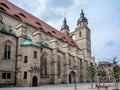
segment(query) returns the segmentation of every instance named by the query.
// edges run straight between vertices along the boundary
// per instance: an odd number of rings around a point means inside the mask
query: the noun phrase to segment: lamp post
[[[77,71],[75,74],[75,89],[77,89]],[[74,69],[77,70],[77,66],[74,66]]]
[[[75,89],[77,89],[77,84],[76,80],[77,76],[77,73],[75,73]]]

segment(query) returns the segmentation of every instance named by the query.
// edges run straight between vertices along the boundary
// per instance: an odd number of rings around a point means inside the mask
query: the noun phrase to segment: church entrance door
[[[75,83],[75,72],[73,71],[71,71],[69,75],[69,83]]]
[[[32,79],[32,86],[37,86],[37,82],[38,80],[36,76],[35,75]]]

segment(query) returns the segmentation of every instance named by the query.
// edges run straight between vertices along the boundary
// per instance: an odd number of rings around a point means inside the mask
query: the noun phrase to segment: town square
[[[119,5],[120,1],[115,2],[111,0],[103,0],[99,1],[95,0],[90,1],[88,0],[0,0],[0,90],[50,90],[63,90],[120,90],[120,43],[120,39],[119,35],[120,31],[120,21],[118,18],[120,15],[120,9]]]

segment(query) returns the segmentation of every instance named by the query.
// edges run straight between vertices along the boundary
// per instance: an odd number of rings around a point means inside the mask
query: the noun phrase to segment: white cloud
[[[116,56],[120,57],[119,50],[120,52],[120,35],[119,37],[120,29],[120,22],[118,18],[120,15],[119,9],[120,10],[119,4],[120,2],[118,1],[115,2],[111,0],[89,0],[83,0],[82,3],[83,1],[85,15],[88,19],[90,28],[92,33],[92,47],[93,55],[95,55],[97,60],[107,59],[108,57],[112,57]],[[80,5],[81,1],[79,0],[72,0],[66,3],[65,2],[69,0],[64,1],[64,0],[42,0],[29,0],[29,2],[28,4],[28,0],[16,0],[18,1],[12,0],[8,0],[12,2],[13,2],[17,5],[25,9],[34,15],[38,17],[59,30],[60,30],[63,21],[64,13],[65,12],[66,12],[67,22],[72,32],[73,31],[75,27],[76,29],[77,20],[80,16],[80,9],[81,11]],[[110,41],[111,40],[115,43],[109,47],[105,44]],[[60,2],[60,4],[58,3],[55,2]]]

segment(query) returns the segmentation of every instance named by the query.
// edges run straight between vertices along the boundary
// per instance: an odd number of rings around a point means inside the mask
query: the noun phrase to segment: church
[[[60,30],[57,30],[53,27],[22,9],[16,6],[10,2],[6,0],[0,0],[0,85],[4,85],[27,86],[38,86],[48,84],[61,84],[80,83],[89,82],[90,78],[87,74],[87,69],[90,63],[96,64],[95,63],[95,58],[92,56],[91,51],[91,31],[88,26],[88,21],[84,13],[81,9],[80,16],[76,22],[77,24],[74,31],[70,33],[69,25],[67,25],[67,21],[65,16],[62,24]]]

